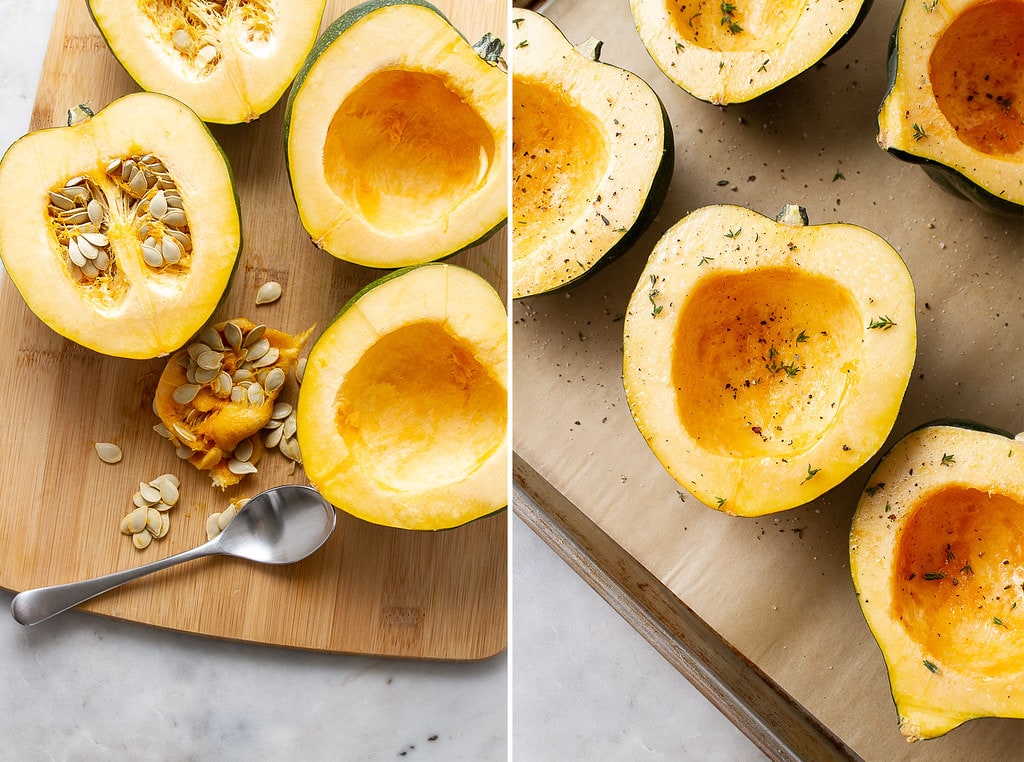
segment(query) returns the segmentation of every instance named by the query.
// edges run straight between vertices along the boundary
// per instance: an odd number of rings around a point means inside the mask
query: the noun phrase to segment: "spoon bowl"
[[[336,525],[336,511],[314,488],[298,485],[284,485],[267,490],[253,497],[217,537],[197,547],[145,565],[87,580],[23,591],[14,597],[10,608],[14,619],[25,626],[40,622],[134,579],[184,562],[211,555],[225,555],[268,564],[290,564],[305,558],[320,548],[332,534]]]

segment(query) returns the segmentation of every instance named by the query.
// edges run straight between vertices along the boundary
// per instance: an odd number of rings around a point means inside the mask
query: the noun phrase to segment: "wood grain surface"
[[[47,328],[27,308],[9,278],[0,286],[0,326],[11,350],[0,365],[0,382],[7,391],[8,410],[0,425],[6,452],[0,464],[0,586],[14,591],[95,576],[175,553],[205,541],[205,518],[234,499],[282,483],[306,483],[304,474],[274,452],[261,463],[259,473],[223,493],[206,476],[183,464],[155,432],[151,401],[163,360],[131,361],[102,356],[70,343]],[[145,578],[85,604],[86,609],[109,616],[204,635],[308,649],[417,658],[469,660],[491,656],[505,648],[507,628],[507,511],[457,529],[435,533],[418,533],[375,526],[340,514],[337,530],[322,551],[293,566],[270,567],[224,558],[204,559]],[[283,101],[253,124],[212,127],[232,166],[241,203],[244,247],[229,295],[213,319],[243,316],[294,333],[316,324],[317,334],[356,291],[383,273],[341,262],[314,247],[300,225],[291,194],[283,158]],[[58,9],[29,128],[63,125],[68,107],[87,101],[95,111],[121,95],[138,89],[108,50],[81,0],[63,0]],[[117,529],[138,484],[170,470],[183,482],[168,536],[139,553]],[[470,41],[490,31],[505,40],[507,5],[502,1],[439,0],[435,3]],[[480,273],[505,295],[507,270],[506,242],[503,231],[486,243],[449,260]],[[273,305],[255,306],[256,290],[269,279],[281,282],[285,295]],[[92,448],[95,441],[111,441],[123,448],[124,460],[115,466],[101,462]],[[323,27],[355,2],[327,2]],[[291,378],[281,398],[293,401],[297,392]]]

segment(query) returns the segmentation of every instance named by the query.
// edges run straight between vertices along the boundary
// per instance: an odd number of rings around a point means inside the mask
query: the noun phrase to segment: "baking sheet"
[[[667,475],[637,432],[626,406],[621,383],[622,316],[648,253],[661,233],[692,209],[711,203],[734,203],[774,216],[787,202],[806,206],[812,224],[837,221],[862,225],[885,237],[904,257],[916,284],[918,329],[918,360],[889,443],[921,423],[944,416],[967,417],[1015,431],[1024,431],[1024,257],[1022,221],[996,217],[942,191],[918,168],[893,159],[876,146],[876,113],[885,91],[887,41],[900,10],[896,0],[876,0],[861,28],[844,48],[789,83],[751,103],[717,107],[696,100],[675,86],[652,62],[636,34],[626,0],[552,0],[541,7],[574,44],[593,36],[603,40],[601,59],[640,74],[662,97],[675,131],[676,167],[668,197],[650,231],[621,259],[570,292],[518,301],[513,308],[514,364],[514,450],[518,456],[711,628],[865,759],[1016,759],[1024,745],[1024,723],[1015,719],[975,719],[940,739],[909,746],[900,735],[881,655],[861,615],[849,576],[848,531],[856,501],[876,458],[841,485],[805,507],[758,519],[730,518],[701,505]]]

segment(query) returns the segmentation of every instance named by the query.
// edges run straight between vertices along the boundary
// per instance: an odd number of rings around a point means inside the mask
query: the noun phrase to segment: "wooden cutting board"
[[[900,735],[881,654],[866,625],[850,578],[848,540],[852,514],[876,457],[843,484],[807,506],[754,520],[731,517],[702,505],[667,474],[633,424],[622,387],[622,316],[654,243],[686,213],[707,204],[732,202],[774,217],[786,202],[804,205],[813,224],[840,221],[866,226],[886,238],[903,256],[915,282],[918,350],[914,372],[889,443],[928,420],[950,416],[970,418],[1016,432],[1024,431],[1024,261],[1024,230],[1019,219],[999,218],[942,191],[919,169],[887,155],[875,144],[877,110],[886,89],[886,45],[900,9],[900,0],[878,0],[848,45],[794,80],[754,102],[719,108],[697,100],[678,88],[653,64],[633,26],[628,3],[615,0],[550,0],[540,6],[574,45],[593,37],[602,40],[601,60],[637,73],[657,91],[673,124],[676,151],[675,171],[665,203],[651,228],[625,256],[569,292],[518,301],[513,308],[515,481],[542,509],[525,516],[603,595],[594,567],[619,586],[607,598],[646,636],[657,628],[669,643],[653,643],[676,664],[683,664],[678,643],[689,639],[691,656],[722,669],[684,671],[732,717],[748,711],[753,682],[774,683],[782,700],[753,707],[758,716],[744,728],[772,757],[783,758],[771,733],[786,731],[784,706],[793,706],[866,760],[1020,759],[1024,743],[1024,720],[974,719],[939,739],[908,745]],[[827,759],[820,750],[806,759]]]
[[[164,361],[123,361],[86,351],[52,332],[28,310],[10,280],[4,277],[0,292],[0,329],[12,351],[0,365],[0,384],[7,390],[8,410],[0,425],[6,452],[0,464],[0,586],[14,591],[95,576],[175,553],[205,541],[205,516],[226,507],[230,500],[282,483],[306,483],[304,474],[275,453],[260,464],[260,472],[223,494],[203,475],[178,460],[170,446],[153,431],[152,396]],[[316,555],[289,567],[269,567],[223,558],[201,560],[140,580],[86,604],[85,609],[118,618],[216,637],[328,651],[452,660],[480,659],[500,652],[507,642],[507,511],[457,529],[438,533],[417,533],[380,527],[340,514],[336,533]],[[241,202],[244,246],[230,293],[214,319],[244,316],[293,333],[315,324],[321,330],[357,290],[383,273],[341,262],[314,247],[301,227],[291,195],[283,154],[283,102],[252,124],[212,127],[233,168]],[[81,0],[63,0],[58,8],[33,111],[31,129],[64,124],[68,106],[88,101],[95,111],[122,94],[138,89],[108,50]],[[141,553],[117,530],[139,482],[169,471],[180,475],[182,498],[172,512],[169,535]],[[503,1],[437,0],[436,4],[470,41],[490,31],[505,39],[507,5]],[[501,232],[490,241],[450,260],[480,273],[505,295],[507,267],[506,238]],[[285,295],[275,304],[255,307],[257,287],[270,279],[282,283]],[[101,462],[92,448],[95,441],[112,441],[123,448],[124,460],[115,466]],[[355,2],[328,1],[324,27]],[[290,379],[281,399],[294,401],[296,390]]]

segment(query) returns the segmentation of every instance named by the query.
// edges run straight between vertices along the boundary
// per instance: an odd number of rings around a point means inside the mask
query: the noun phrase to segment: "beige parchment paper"
[[[918,326],[918,360],[899,416],[885,448],[914,427],[938,417],[966,417],[1016,432],[1024,430],[1024,235],[1020,221],[996,217],[944,192],[919,169],[887,155],[875,143],[877,109],[885,93],[887,44],[900,9],[898,0],[876,0],[861,28],[844,48],[782,87],[750,103],[720,108],[694,99],[671,82],[652,62],[635,31],[627,0],[553,0],[541,8],[575,45],[592,36],[604,40],[601,59],[639,74],[660,94],[673,124],[677,164],[667,200],[652,227],[628,254],[570,292],[517,301],[512,310],[514,345],[514,445],[517,452],[672,591],[867,760],[1019,759],[1024,747],[1024,720],[974,719],[940,739],[909,745],[900,735],[881,654],[862,617],[849,574],[848,533],[856,502],[877,456],[844,483],[807,506],[760,519],[734,519],[703,506],[667,475],[638,433],[627,408],[621,383],[622,317],[647,256],[660,235],[689,211],[707,204],[733,202],[773,217],[787,202],[805,206],[812,224],[841,221],[861,225],[883,236],[901,253],[914,277]]]

